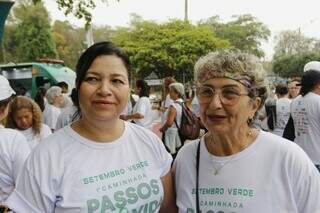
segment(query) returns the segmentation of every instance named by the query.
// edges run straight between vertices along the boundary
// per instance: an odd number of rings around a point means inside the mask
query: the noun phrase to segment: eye
[[[199,90],[199,94],[200,96],[209,97],[213,96],[213,92],[214,93],[212,88],[206,87],[200,87]]]
[[[238,98],[240,96],[240,92],[237,91],[237,90],[229,88],[225,88],[227,89],[223,89],[222,92],[223,97],[228,98],[226,99],[231,99]]]
[[[88,82],[89,83],[95,83],[99,81],[100,79],[94,76],[88,76],[86,77],[85,77],[84,81]]]
[[[123,80],[119,79],[113,79],[112,82],[116,84],[125,84],[125,82]]]

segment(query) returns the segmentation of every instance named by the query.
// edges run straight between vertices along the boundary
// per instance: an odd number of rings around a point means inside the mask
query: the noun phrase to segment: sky
[[[300,30],[304,35],[320,39],[320,25],[319,0],[299,0],[295,1],[291,0],[224,0],[220,1],[212,0],[188,0],[188,18],[192,23],[196,23],[200,20],[205,19],[217,15],[225,22],[230,21],[233,15],[247,14],[251,14],[266,25],[271,31],[271,35],[268,42],[263,42],[262,47],[266,54],[266,59],[271,59],[273,52],[273,48],[275,44],[273,37],[283,30]],[[108,3],[99,0],[95,0],[97,4],[97,8],[92,11],[92,23],[97,26],[108,25],[113,27],[122,26],[127,26],[130,21],[130,14],[135,13],[139,15],[146,20],[153,20],[162,23],[167,21],[173,18],[184,19],[184,8],[185,0],[120,0],[119,2],[115,0],[109,0]],[[71,23],[79,27],[84,26],[84,21],[78,20],[70,15],[66,17],[58,8],[54,0],[45,0],[45,5],[49,11],[53,20],[67,20]]]

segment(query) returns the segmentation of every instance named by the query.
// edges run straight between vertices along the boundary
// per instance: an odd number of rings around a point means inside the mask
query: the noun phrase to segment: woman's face
[[[55,97],[54,100],[54,105],[58,107],[63,107],[65,104],[65,100],[63,95],[61,92],[61,94]]]
[[[31,127],[32,127],[33,123],[33,114],[31,110],[26,108],[22,108],[18,110],[17,110],[14,116],[14,120],[19,130],[25,130]]]
[[[299,94],[301,86],[299,86],[299,83],[295,81],[291,82],[288,86],[288,92],[290,97],[293,98],[297,97]]]
[[[170,98],[173,100],[177,100],[179,97],[179,93],[174,90],[175,89],[170,89],[169,92]]]
[[[128,102],[129,91],[128,72],[122,61],[119,57],[112,55],[103,55],[97,57],[93,62],[89,68],[82,83],[81,83],[79,91],[79,103],[81,110],[82,116],[88,119],[107,120],[117,119]]]
[[[199,102],[200,108],[200,113],[202,120],[209,131],[216,133],[221,134],[227,133],[231,131],[235,131],[247,126],[248,117],[252,118],[254,114],[257,109],[257,104],[254,104],[255,101],[251,100],[248,94],[246,87],[237,81],[231,79],[225,78],[214,78],[206,81],[201,84],[200,87],[202,86],[202,99],[199,94],[200,89],[198,89],[197,94]]]

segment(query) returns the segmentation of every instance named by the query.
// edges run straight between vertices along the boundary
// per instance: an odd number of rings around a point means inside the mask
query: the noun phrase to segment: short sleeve
[[[296,201],[299,212],[311,212],[320,213],[320,174],[309,158],[303,150],[298,146],[297,149],[291,157],[289,165],[292,165],[288,168],[290,169],[289,174],[290,175],[293,188],[293,192],[295,196]]]
[[[136,104],[135,108],[135,112],[140,114],[144,116],[146,115],[147,110],[147,106],[150,106],[146,104],[146,99],[142,97],[141,97]]]
[[[158,162],[157,162],[159,166],[161,175],[159,176],[163,177],[164,176],[170,171],[172,162],[172,157],[170,153],[166,150],[162,141],[156,136],[155,137],[155,141],[154,141],[156,144],[156,154]]]
[[[27,160],[24,167],[18,177],[15,190],[11,194],[7,200],[6,203],[10,208],[19,213],[26,212],[38,213],[49,212],[54,212],[55,195],[53,183],[52,179],[54,179],[54,174],[49,172],[50,163],[50,158],[49,154],[45,152],[40,153],[45,150],[39,150],[38,146],[30,155]]]

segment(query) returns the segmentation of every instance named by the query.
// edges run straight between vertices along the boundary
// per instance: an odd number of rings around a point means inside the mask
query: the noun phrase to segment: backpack
[[[270,130],[274,130],[276,123],[277,118],[276,113],[276,100],[268,100],[270,101],[266,101],[265,108],[267,116],[267,123],[268,127]]]
[[[182,108],[181,124],[182,125],[178,126],[175,118],[175,123],[178,128],[178,132],[181,140],[183,142],[188,139],[189,140],[193,140],[198,138],[200,133],[200,122],[197,116],[183,103],[179,103]]]

